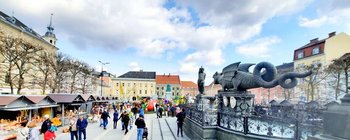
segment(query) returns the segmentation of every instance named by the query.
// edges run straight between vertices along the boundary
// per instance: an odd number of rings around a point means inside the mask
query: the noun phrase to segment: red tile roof
[[[191,81],[181,81],[181,87],[184,88],[189,88],[193,87],[194,88],[198,88],[197,84]]]
[[[180,79],[179,75],[156,75],[156,84],[180,84]]]

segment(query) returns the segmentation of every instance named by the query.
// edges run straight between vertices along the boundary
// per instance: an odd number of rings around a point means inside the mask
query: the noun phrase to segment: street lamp
[[[100,64],[101,62],[101,76],[100,74],[101,82],[101,96],[103,96],[103,90],[102,92],[103,82],[103,78],[102,80],[103,74],[103,66],[109,64],[109,62],[105,62],[99,61]]]

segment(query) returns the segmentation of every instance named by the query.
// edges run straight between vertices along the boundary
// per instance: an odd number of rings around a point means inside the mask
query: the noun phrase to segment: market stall
[[[59,115],[61,116],[62,126],[68,125],[69,123],[69,119],[73,114],[82,115],[86,115],[86,110],[85,110],[81,108],[83,104],[85,107],[85,101],[81,95],[77,94],[68,94],[62,93],[60,94],[48,94],[48,96],[56,102],[59,106],[53,111],[55,116]]]
[[[84,108],[87,113],[87,117],[90,122],[92,122],[93,117],[92,113],[93,115],[93,107],[92,109],[93,105],[93,102],[96,101],[95,97],[93,95],[87,94],[83,94],[80,96],[82,96],[85,102],[85,107],[82,106],[83,110]]]
[[[48,96],[42,95],[25,95],[25,97],[32,101],[34,104],[32,105],[33,109],[29,111],[29,120],[33,121],[37,123],[41,123],[43,121],[42,117],[47,114],[48,115],[49,115],[52,120],[53,121],[55,126],[59,126],[61,125],[60,116],[54,116],[54,114],[53,110],[59,106],[55,101]]]
[[[32,104],[34,103],[27,98],[23,96],[17,95],[0,95],[0,138],[1,140],[6,139],[11,139],[16,138],[16,131],[18,128],[18,124],[23,121],[28,121],[29,110],[33,109]]]

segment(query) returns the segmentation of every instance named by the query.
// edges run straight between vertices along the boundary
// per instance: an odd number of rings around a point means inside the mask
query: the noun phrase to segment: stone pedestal
[[[251,111],[251,109],[254,104],[254,99],[255,95],[247,91],[219,91],[218,94],[219,102],[219,107],[225,111],[229,111],[229,112],[233,111],[237,113],[237,114],[246,115],[244,114],[248,115]]]
[[[348,94],[341,99],[341,103],[342,104],[329,106],[329,108],[324,113],[324,123],[323,127],[324,131],[322,135],[307,138],[310,140],[314,140],[335,139],[340,139],[338,140],[346,139],[350,139],[350,95]]]

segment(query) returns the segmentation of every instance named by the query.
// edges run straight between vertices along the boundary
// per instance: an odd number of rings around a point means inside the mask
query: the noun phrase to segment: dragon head
[[[220,84],[220,81],[222,77],[222,73],[220,73],[216,72],[213,76],[214,80],[214,84]]]

